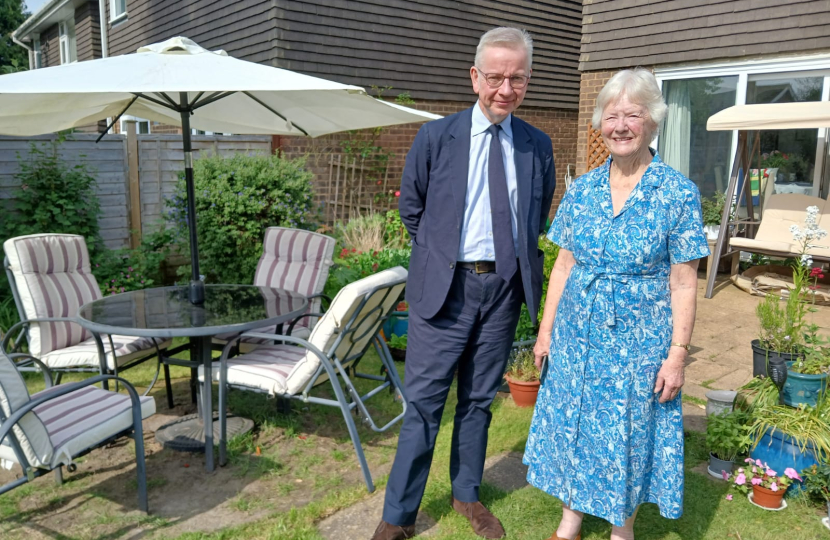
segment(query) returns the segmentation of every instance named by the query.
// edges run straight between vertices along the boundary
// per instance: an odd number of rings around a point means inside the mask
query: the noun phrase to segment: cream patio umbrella
[[[314,137],[342,131],[425,121],[441,117],[372,98],[361,88],[228,57],[224,51],[210,52],[185,37],[175,37],[164,42],[139,48],[137,53],[0,76],[0,134],[22,136],[54,132],[113,118],[112,126],[122,115],[127,114],[182,127],[192,270],[191,301],[201,304],[204,284],[200,280],[191,151],[191,128],[215,132],[307,136]]]

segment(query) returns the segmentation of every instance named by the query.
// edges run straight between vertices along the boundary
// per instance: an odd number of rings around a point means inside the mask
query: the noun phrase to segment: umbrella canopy
[[[824,128],[830,127],[830,102],[798,102],[796,103],[784,103],[740,105],[727,108],[711,116],[707,122],[707,131],[734,130],[764,130]]]
[[[21,136],[60,131],[114,117],[113,125],[123,113],[182,127],[192,272],[191,301],[197,304],[203,300],[203,283],[200,279],[191,150],[191,128],[224,133],[317,136],[343,131],[424,121],[441,117],[372,98],[363,89],[229,57],[224,51],[210,52],[187,38],[177,37],[164,42],[139,48],[137,53],[0,76],[0,134]]]

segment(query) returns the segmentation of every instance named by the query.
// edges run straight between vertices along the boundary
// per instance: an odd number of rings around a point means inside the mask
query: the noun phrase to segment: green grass
[[[683,394],[682,397],[682,402],[705,407],[706,405],[706,400],[701,399],[691,395]]]

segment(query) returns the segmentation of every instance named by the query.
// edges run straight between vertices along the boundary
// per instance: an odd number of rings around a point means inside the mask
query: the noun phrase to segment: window
[[[708,132],[705,127],[709,116],[735,104],[738,76],[729,76],[665,81],[663,91],[669,111],[661,129],[658,150],[663,160],[691,179],[697,184],[702,196],[709,197],[717,191],[724,192],[728,183],[732,132],[726,131]]]
[[[810,56],[753,60],[700,66],[655,69],[656,74],[670,111],[660,130],[657,147],[664,161],[684,173],[697,184],[704,197],[727,188],[737,144],[737,132],[707,132],[705,126],[709,116],[732,105],[791,102],[828,101],[830,97],[830,54],[819,54]],[[830,189],[830,173],[823,172],[830,156],[825,145],[828,135],[828,129],[806,129],[802,130],[766,130],[752,132],[759,136],[759,150],[752,156],[753,166],[766,170],[756,189],[764,195],[775,193],[797,193],[825,197]]]
[[[115,21],[127,16],[127,0],[110,0],[110,21]]]
[[[72,63],[77,61],[76,41],[74,19],[70,18],[58,24],[59,30],[60,63],[65,64]]]
[[[34,47],[33,45],[34,53],[34,69],[38,69],[42,67],[42,52],[41,41],[37,36],[34,40]]]
[[[127,130],[126,121],[136,121],[136,134],[151,134],[150,121],[145,119],[144,119],[127,115],[121,117],[120,122],[120,133],[126,134]]]

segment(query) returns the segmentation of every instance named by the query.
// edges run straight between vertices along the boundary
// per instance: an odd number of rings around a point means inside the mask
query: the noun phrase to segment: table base
[[[162,426],[155,432],[155,440],[165,448],[178,451],[195,452],[205,452],[205,435],[204,424],[199,414],[190,414]],[[238,435],[246,433],[253,429],[253,420],[236,416],[227,416],[227,436],[228,440]],[[214,413],[213,432],[213,440],[218,443],[220,426],[218,420],[218,413]]]

